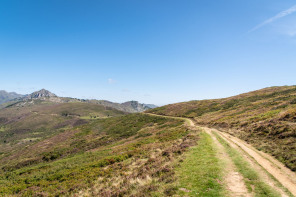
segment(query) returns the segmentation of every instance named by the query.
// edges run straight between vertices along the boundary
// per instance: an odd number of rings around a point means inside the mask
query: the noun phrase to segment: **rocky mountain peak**
[[[56,95],[47,90],[43,89],[40,90],[35,92],[34,92],[27,97],[30,99],[38,98],[51,97],[57,97]]]

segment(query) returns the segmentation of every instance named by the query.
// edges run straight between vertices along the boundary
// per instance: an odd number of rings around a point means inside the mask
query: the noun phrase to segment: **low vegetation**
[[[178,178],[178,182],[177,186],[179,195],[182,196],[190,195],[191,196],[226,196],[226,191],[222,183],[223,181],[223,175],[222,173],[223,165],[217,157],[217,151],[215,147],[212,139],[209,135],[204,132],[203,131],[200,135],[198,146],[194,147],[187,153],[185,158],[183,162],[181,163],[179,168],[177,168],[176,173]]]
[[[9,153],[15,150],[23,149],[25,147],[40,142],[44,139],[53,136],[58,135],[69,129],[88,123],[88,119],[82,119],[81,117],[89,116],[93,114],[101,118],[119,116],[125,115],[126,113],[110,108],[95,104],[85,103],[51,103],[42,101],[41,103],[32,105],[26,105],[22,107],[15,106],[6,108],[0,110],[0,152],[8,153],[4,156],[9,156]],[[28,139],[30,140],[23,140]]]
[[[228,132],[252,144],[257,148],[266,152],[274,156],[292,170],[296,171],[296,99],[296,86],[283,86],[281,87],[272,87],[232,97],[221,99],[195,101],[173,104],[150,110],[147,112],[163,115],[185,117],[194,119],[199,124],[218,128],[223,131]]]
[[[234,163],[238,170],[242,175],[246,184],[247,188],[248,189],[250,193],[254,193],[256,197],[257,196],[264,197],[262,196],[271,197],[277,197],[282,196],[263,181],[260,178],[258,174],[253,168],[243,157],[237,150],[233,148],[222,138],[216,133],[214,132],[215,135],[218,140],[224,147]]]
[[[187,149],[195,144],[198,138],[196,132],[187,128],[182,120],[170,119],[142,114],[133,114],[124,116],[91,120],[87,123],[64,131],[57,135],[50,137],[26,147],[22,150],[14,152],[1,160],[0,181],[0,194],[4,195],[41,196],[48,196],[76,194],[87,196],[118,196],[127,195],[140,196],[144,193],[161,195],[171,195],[177,191],[170,184],[176,182],[175,168],[179,160]]]
[[[218,128],[241,138],[253,144],[259,149],[271,153],[293,170],[296,170],[296,123],[296,86],[291,86],[269,88],[224,99],[194,101],[169,105],[151,110],[147,112],[166,116],[156,116],[149,114],[131,114],[94,103],[77,102],[59,103],[52,103],[42,100],[32,103],[12,105],[0,110],[0,196],[123,196],[228,196],[223,181],[223,162],[217,156],[217,150],[211,137],[207,134],[188,124],[188,119],[164,117],[167,116],[186,117],[200,124]],[[239,152],[230,147],[223,139],[217,136],[243,177],[249,191],[257,196],[278,196],[277,192],[261,181],[258,175],[242,157]]]

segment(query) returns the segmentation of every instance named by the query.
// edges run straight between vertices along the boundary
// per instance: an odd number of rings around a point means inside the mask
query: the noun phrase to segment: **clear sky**
[[[44,88],[62,96],[103,99],[119,102],[133,100],[160,105],[189,100],[225,97],[270,86],[291,85],[296,84],[296,0],[290,0],[186,0],[0,0],[0,89],[26,94]]]

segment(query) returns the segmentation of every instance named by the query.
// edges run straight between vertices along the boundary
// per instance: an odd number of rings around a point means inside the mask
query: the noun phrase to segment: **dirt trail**
[[[235,144],[251,157],[263,168],[273,176],[286,188],[295,196],[296,196],[296,174],[287,168],[282,164],[281,163],[265,153],[262,152],[257,150],[250,145],[243,141],[229,134],[218,131],[218,134],[222,136],[229,142],[235,143]]]
[[[218,150],[218,158],[225,162],[224,170],[225,174],[225,179],[226,187],[228,190],[230,196],[234,197],[241,196],[246,197],[250,197],[252,196],[248,191],[244,182],[243,177],[237,170],[233,162],[222,145],[217,139],[215,135],[211,132],[211,129],[207,128],[203,128],[207,134],[208,133],[211,136],[217,146]]]
[[[196,127],[195,123],[190,119],[188,118],[176,117],[170,116],[160,115],[149,113],[145,113],[143,114],[154,116],[162,117],[167,118],[171,118],[175,119],[184,120],[187,125],[191,127]]]
[[[276,190],[284,197],[288,196],[282,188],[277,186],[274,180],[269,177],[264,170],[265,170],[269,173],[280,183],[287,189],[296,197],[296,174],[290,170],[281,163],[275,159],[271,156],[256,149],[242,140],[231,135],[227,133],[222,132],[216,129],[210,129],[215,131],[217,133],[229,143],[233,147],[237,149],[241,149],[245,157],[248,157],[252,158],[248,160],[253,166],[256,171],[261,175],[265,182],[271,186]],[[205,127],[201,127],[205,129],[209,129]]]
[[[229,138],[226,138],[223,133],[215,129],[213,129],[216,133],[220,135],[231,147],[239,151],[247,162],[249,163],[259,176],[261,180],[270,186],[275,190],[283,197],[287,197],[289,196],[284,189],[283,186],[279,185],[279,183],[273,179],[271,177],[263,167],[251,156],[247,153],[238,145]]]
[[[264,176],[264,180],[275,189],[280,192],[282,196],[287,196],[287,195],[282,188],[278,187],[274,180],[273,180],[267,175],[266,170],[270,174],[283,186],[290,191],[292,195],[296,196],[296,173],[292,171],[286,167],[280,162],[271,156],[256,149],[242,140],[231,135],[217,130],[204,127],[201,126],[206,132],[210,134],[217,145],[219,146],[219,141],[217,144],[216,141],[217,140],[210,130],[213,130],[223,138],[233,147],[239,150],[243,154],[245,158],[249,157],[249,162],[252,162],[255,170],[260,174]],[[240,191],[243,196],[250,195],[245,192],[243,184],[242,185],[240,174],[236,174],[236,173],[234,170],[229,174],[230,178],[228,176],[229,181],[226,180],[229,190],[235,192],[239,192]],[[187,118],[173,117],[174,118],[186,120],[186,122],[191,128],[196,126],[192,120]],[[238,191],[235,190],[235,188],[232,188],[231,183],[236,184],[235,182],[238,182],[237,185]],[[170,118],[169,116],[164,116],[160,115],[150,114],[151,115],[160,116]],[[225,157],[224,153],[221,154]],[[220,146],[220,151],[222,150]],[[231,178],[233,181],[232,183]]]

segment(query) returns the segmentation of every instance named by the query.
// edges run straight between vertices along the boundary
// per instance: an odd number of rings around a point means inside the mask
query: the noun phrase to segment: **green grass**
[[[255,116],[250,118],[250,120],[254,121],[257,120],[255,121],[260,121],[268,119],[273,117],[281,112],[281,110],[271,110],[273,111],[269,111]]]
[[[17,105],[6,108],[0,110],[0,151],[6,154],[8,156],[0,158],[0,170],[5,164],[13,165],[24,160],[24,163],[29,163],[26,158],[29,158],[36,163],[41,152],[50,152],[46,146],[43,146],[42,141],[53,137],[67,131],[73,130],[82,125],[90,123],[100,118],[120,116],[126,115],[126,113],[112,108],[106,108],[101,105],[89,103],[61,103],[41,102],[37,100],[33,100],[35,104],[27,104],[22,107]],[[64,147],[63,142],[70,141],[69,137],[64,137],[66,138],[58,143],[56,141],[52,141],[52,146],[60,146]],[[70,151],[64,153],[71,154],[74,152],[80,151],[80,148],[75,147]],[[42,148],[36,147],[29,150],[35,144],[39,144]],[[10,158],[7,157],[12,154],[16,155],[18,151],[18,157],[13,156]],[[86,132],[80,134],[83,135],[88,133]],[[82,117],[90,117],[88,118],[80,118]],[[74,148],[77,149],[73,151]]]
[[[146,113],[151,113],[169,116],[173,116],[194,118],[199,124],[218,127],[226,132],[230,132],[237,137],[251,144],[258,149],[270,154],[283,163],[293,171],[296,171],[296,127],[295,123],[296,109],[296,86],[283,86],[279,87],[271,87],[227,98],[219,99],[192,101],[173,104],[168,105],[146,111]]]
[[[85,153],[71,158],[67,158],[62,160],[53,162],[48,164],[42,163],[35,166],[23,168],[12,172],[8,172],[1,174],[4,176],[0,180],[0,185],[2,185],[0,190],[0,194],[14,194],[22,192],[22,195],[29,195],[34,193],[34,190],[39,193],[43,190],[53,194],[54,193],[60,193],[59,189],[60,190],[67,191],[73,191],[87,185],[92,181],[96,179],[101,174],[106,172],[100,168],[109,165],[106,161],[108,153],[108,151],[101,151],[103,152],[91,153]]]
[[[258,174],[251,166],[243,157],[238,151],[233,148],[223,139],[215,132],[213,132],[219,141],[225,148],[227,152],[233,161],[239,172],[243,175],[244,179],[244,180],[249,191],[250,192],[255,192],[255,196],[262,197],[276,197],[281,196],[280,194],[268,185],[261,180]]]
[[[53,144],[44,151],[28,146],[28,156],[22,152],[21,157],[12,161],[4,166],[0,166],[0,195],[9,195],[30,196],[34,195],[65,196],[76,193],[80,190],[95,187],[94,184],[99,178],[102,182],[100,184],[104,189],[93,194],[95,196],[101,196],[106,192],[112,191],[113,196],[119,196],[122,194],[140,193],[145,192],[158,191],[159,183],[165,184],[172,179],[174,172],[171,166],[175,159],[196,142],[196,136],[190,136],[191,131],[183,125],[184,120],[171,119],[141,114],[133,114],[125,116],[116,117],[100,120],[93,120],[81,126],[75,127],[76,133],[71,135],[66,135],[69,131],[65,131],[61,133],[66,138],[60,142],[56,140],[61,137],[46,139]],[[153,180],[149,185],[141,185],[137,184],[137,180],[144,181],[147,175]],[[111,182],[122,180],[121,186],[112,186]],[[135,167],[130,168],[131,163],[135,163]],[[134,183],[129,182],[132,176]],[[160,189],[161,197],[164,193]],[[168,194],[169,190],[165,190],[165,194]],[[153,158],[151,155],[158,155]]]
[[[203,131],[200,135],[200,139],[197,146],[193,148],[186,154],[186,158],[179,168],[175,171],[179,180],[178,187],[178,194],[182,196],[184,195],[197,196],[225,196],[226,194],[225,188],[220,184],[223,178],[222,169],[223,165],[217,157],[217,150],[215,146],[211,137]],[[182,188],[189,190],[186,192],[179,190]]]

